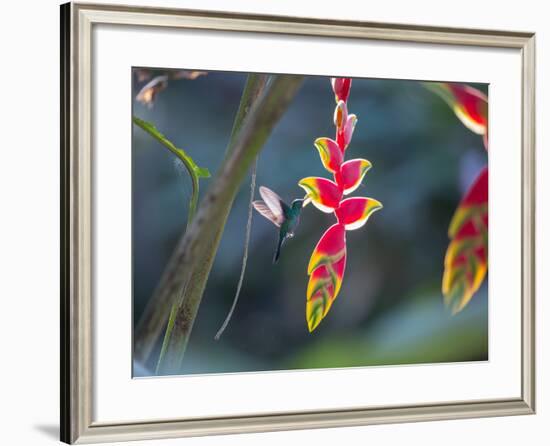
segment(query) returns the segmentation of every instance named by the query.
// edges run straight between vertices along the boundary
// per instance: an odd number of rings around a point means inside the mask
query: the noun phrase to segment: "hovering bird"
[[[263,200],[258,200],[253,202],[254,208],[263,216],[279,227],[279,237],[276,251],[273,259],[273,263],[277,262],[279,258],[282,246],[286,239],[294,237],[294,232],[298,225],[300,215],[304,201],[303,199],[295,199],[289,207],[275,192],[264,186],[260,186],[259,191]]]

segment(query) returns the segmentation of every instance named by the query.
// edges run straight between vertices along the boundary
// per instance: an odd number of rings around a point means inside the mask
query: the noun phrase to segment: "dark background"
[[[462,194],[488,159],[480,137],[466,129],[441,99],[415,81],[354,79],[348,106],[359,118],[346,159],[365,158],[374,164],[353,196],[375,197],[385,205],[361,229],[347,233],[348,260],[342,289],[330,312],[313,333],[308,333],[305,314],[308,260],[316,243],[335,218],[309,206],[305,208],[295,237],[285,246],[279,264],[271,265],[278,229],[254,212],[247,272],[235,314],[220,342],[213,339],[232,303],[240,272],[249,197],[249,179],[244,182],[233,206],[205,292],[184,361],[182,373],[207,373],[486,360],[488,356],[488,314],[486,282],[463,311],[453,317],[445,306],[440,292],[448,225]],[[133,125],[133,226],[134,320],[136,324],[185,226],[191,187],[187,172],[164,147]],[[172,80],[150,109],[134,100],[134,114],[154,124],[172,141],[215,175],[223,158],[247,74],[211,72],[194,80]],[[259,156],[257,183],[274,189],[285,201],[304,196],[296,182],[306,176],[331,176],[323,168],[313,142],[318,136],[334,137],[333,112],[335,104],[328,77],[308,77]],[[151,364],[136,364],[134,371],[137,376],[150,375]],[[201,180],[201,196],[211,180]],[[142,85],[134,81],[134,98]],[[471,84],[486,93],[487,85]]]

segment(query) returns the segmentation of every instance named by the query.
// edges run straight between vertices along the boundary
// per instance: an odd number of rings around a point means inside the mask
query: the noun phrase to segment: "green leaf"
[[[205,178],[209,178],[211,175],[208,169],[206,168],[201,167],[197,167],[195,171],[198,177]]]
[[[133,118],[133,122],[162,144],[182,161],[192,180],[192,192],[189,204],[187,227],[189,225],[195,213],[198,201],[199,191],[199,179],[210,177],[210,173],[207,168],[199,167],[189,155],[182,149],[177,147],[167,138],[151,123],[134,116]]]
[[[199,167],[189,155],[182,149],[177,147],[151,123],[134,116],[133,118],[133,122],[160,142],[179,158],[182,160],[190,172],[189,173],[193,172],[198,177],[206,178],[210,177],[210,173],[208,169],[203,167]]]

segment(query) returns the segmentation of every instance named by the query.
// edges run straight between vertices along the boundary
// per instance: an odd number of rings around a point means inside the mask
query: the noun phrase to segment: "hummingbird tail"
[[[283,244],[284,238],[280,238],[278,243],[277,247],[273,260],[273,264],[276,264],[278,261],[280,256],[282,244]]]

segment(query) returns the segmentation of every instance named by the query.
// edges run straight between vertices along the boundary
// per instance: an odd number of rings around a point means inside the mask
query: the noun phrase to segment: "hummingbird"
[[[259,191],[263,200],[258,200],[253,202],[254,208],[263,216],[269,220],[279,228],[279,235],[277,247],[273,260],[274,265],[278,261],[283,243],[289,238],[292,238],[299,223],[300,216],[304,201],[303,199],[297,199],[293,200],[290,206],[283,201],[274,191],[264,186],[260,186]]]

